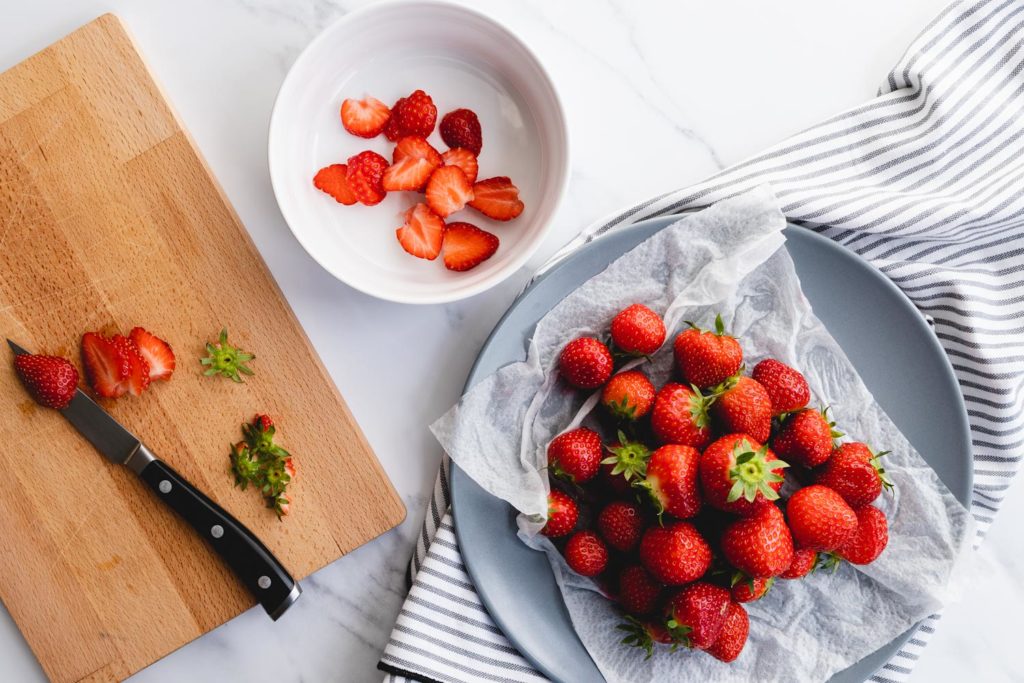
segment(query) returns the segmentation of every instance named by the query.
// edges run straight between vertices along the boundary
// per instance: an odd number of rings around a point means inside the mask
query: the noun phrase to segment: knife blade
[[[299,597],[302,589],[277,559],[251,531],[151,452],[142,441],[117,421],[80,389],[76,389],[70,404],[59,412],[103,455],[113,463],[127,466],[149,485],[155,494],[191,525],[216,551],[246,586],[275,622]],[[26,350],[8,338],[7,343],[16,355],[29,354]]]

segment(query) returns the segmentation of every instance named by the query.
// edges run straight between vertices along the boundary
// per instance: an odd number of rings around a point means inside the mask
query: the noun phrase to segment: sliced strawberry
[[[338,202],[345,205],[353,205],[359,200],[348,184],[347,179],[347,166],[343,164],[333,164],[318,171],[313,180],[314,187],[330,195]]]
[[[444,235],[444,262],[447,269],[455,271],[466,271],[471,269],[488,259],[496,252],[499,246],[499,241],[498,237],[471,224],[463,222],[454,222],[447,225]]]
[[[346,180],[352,191],[361,203],[370,206],[380,203],[387,195],[382,183],[383,176],[388,166],[386,159],[375,152],[367,150],[349,158],[347,164]]]
[[[445,223],[425,203],[418,203],[407,211],[405,215],[405,223],[396,230],[396,236],[403,249],[411,255],[428,260],[434,260],[440,254],[444,237]]]
[[[477,116],[472,110],[462,108],[448,113],[443,117],[439,128],[442,138],[446,144],[453,148],[465,148],[475,155],[479,156],[482,146],[482,138],[480,122]]]
[[[519,190],[508,177],[494,177],[474,183],[473,190],[474,197],[467,203],[473,208],[490,218],[500,221],[509,221],[519,216],[524,208],[524,204],[519,198]]]
[[[396,122],[399,135],[411,135],[426,138],[434,131],[437,115],[437,110],[430,96],[421,90],[416,90],[407,97],[399,100],[392,110],[391,116]]]
[[[398,118],[396,115],[397,110],[403,105],[405,98],[400,98],[395,104],[390,111],[390,116],[384,127],[383,132],[386,138],[391,141],[396,141],[402,136],[402,132],[399,127]]]
[[[129,372],[126,383],[128,393],[134,396],[139,396],[149,387],[149,363],[144,359],[135,343],[130,338],[120,335],[115,335],[111,341],[120,354],[128,360]]]
[[[408,158],[421,159],[430,161],[436,167],[440,167],[443,163],[443,159],[440,153],[434,148],[429,143],[425,138],[414,136],[405,136],[398,140],[394,149],[392,158],[393,164]]]
[[[354,135],[365,138],[373,138],[380,134],[391,117],[391,111],[385,103],[372,97],[367,97],[361,100],[347,99],[343,102],[340,112],[342,123],[346,130]]]
[[[469,150],[462,148],[456,148],[447,150],[443,155],[443,163],[446,165],[459,167],[465,174],[469,183],[473,184],[476,180],[478,172],[478,164],[476,156]]]
[[[141,327],[134,327],[130,333],[130,337],[149,366],[149,380],[168,380],[174,371],[176,363],[175,356],[169,344]]]
[[[91,332],[84,334],[81,342],[83,361],[94,392],[99,396],[107,398],[116,398],[125,394],[128,390],[128,379],[131,373],[131,360],[110,340],[96,333]]]
[[[410,190],[415,191],[423,189],[434,170],[443,164],[443,160],[440,154],[423,138],[410,136],[399,139],[393,154],[393,163],[385,172],[383,178],[383,186],[385,190],[392,191]]]
[[[426,199],[428,204],[433,211],[443,218],[463,208],[474,197],[472,186],[463,171],[458,166],[443,166],[434,171],[429,180],[426,189]]]

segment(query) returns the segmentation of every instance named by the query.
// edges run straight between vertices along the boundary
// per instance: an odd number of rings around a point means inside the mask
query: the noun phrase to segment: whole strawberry
[[[708,415],[709,398],[702,395],[698,389],[675,383],[670,383],[663,386],[656,396],[651,416],[651,427],[656,437],[661,443],[691,446],[700,449],[707,445],[711,437],[710,419]]]
[[[833,490],[825,486],[815,484],[800,489],[789,498],[787,505],[787,518],[794,539],[799,547],[822,551],[832,551],[839,547],[853,535],[857,527],[857,516],[851,507]]]
[[[644,477],[650,453],[646,446],[638,442],[630,441],[621,430],[618,435],[618,441],[612,444],[608,448],[609,455],[603,459],[600,470],[603,483],[617,496],[625,496],[630,489],[632,483]]]
[[[740,603],[745,603],[758,600],[764,596],[774,583],[774,577],[770,578],[761,578],[753,579],[746,577],[737,577],[738,580],[734,582],[731,588],[731,596],[734,601]]]
[[[685,519],[695,516],[701,510],[702,500],[698,484],[698,469],[701,455],[694,447],[671,444],[662,447],[651,453],[647,466],[645,478],[635,485],[647,490],[659,515],[666,512],[674,517]]]
[[[729,525],[723,533],[720,542],[722,553],[728,563],[747,576],[753,578],[768,578],[780,575],[790,566],[794,551],[793,540],[782,513],[773,503],[760,506],[753,515],[739,519]]]
[[[772,447],[778,455],[793,464],[798,464],[808,468],[816,467],[828,460],[832,451],[834,439],[843,435],[834,429],[834,422],[830,422],[827,416],[827,409],[821,412],[810,409],[803,409],[788,416],[783,422],[779,430],[772,440]]]
[[[853,564],[862,565],[868,564],[876,560],[888,544],[888,523],[884,512],[877,508],[869,505],[855,510],[857,521],[856,531],[842,544],[836,549],[835,554]]]
[[[801,578],[812,572],[816,567],[818,560],[818,552],[812,549],[803,548],[795,551],[790,566],[779,576],[786,579],[796,579]]]
[[[673,642],[664,625],[657,620],[651,619],[638,619],[632,616],[627,616],[625,622],[615,628],[624,632],[625,636],[620,642],[625,645],[638,648],[646,652],[645,659],[649,659],[653,654],[655,643],[667,644]]]
[[[730,604],[722,629],[716,641],[707,649],[707,653],[719,660],[727,663],[735,661],[744,648],[749,633],[749,617],[743,606],[735,603]]]
[[[810,397],[810,391],[807,381],[799,371],[774,359],[769,358],[758,363],[752,370],[751,377],[763,386],[771,399],[773,416],[801,409],[808,405]]]
[[[702,388],[713,386],[722,382],[739,371],[743,358],[742,350],[736,339],[725,333],[723,322],[720,315],[716,317],[714,332],[703,330],[690,323],[690,327],[676,337],[674,344],[674,355],[682,377],[686,383]]]
[[[480,123],[476,114],[468,109],[462,108],[449,112],[442,118],[439,128],[442,139],[451,148],[462,148],[471,152],[475,156],[479,156],[482,148],[482,135]]]
[[[619,576],[618,591],[618,599],[620,604],[625,611],[632,614],[643,615],[653,612],[658,605],[663,588],[641,565],[632,565],[622,570]]]
[[[745,433],[762,442],[766,442],[770,436],[772,411],[771,401],[766,390],[756,380],[743,376],[735,376],[726,381],[723,392],[718,397],[712,406],[711,411],[715,424],[720,433]]]
[[[578,518],[578,508],[574,500],[564,492],[557,490],[552,490],[548,497],[548,515],[546,524],[541,530],[542,534],[551,537],[559,537],[567,535],[575,528]]]
[[[731,600],[729,591],[721,587],[705,582],[696,582],[687,586],[670,598],[666,609],[667,613],[666,628],[675,643],[698,649],[708,649],[717,639],[723,629]]]
[[[839,445],[833,452],[831,457],[818,472],[816,481],[836,491],[851,507],[858,508],[869,504],[878,498],[884,489],[891,489],[893,485],[881,463],[881,457],[888,452],[875,453],[865,444],[857,442],[850,442]]]
[[[653,385],[647,377],[640,371],[632,370],[619,373],[613,376],[604,387],[601,398],[601,402],[613,416],[621,420],[634,421],[643,417],[651,410],[656,393]]]
[[[15,369],[23,385],[35,401],[45,407],[62,410],[69,405],[76,391],[79,380],[79,372],[66,358],[42,355],[22,354],[16,356],[14,360]]]
[[[579,531],[569,539],[564,550],[564,555],[567,563],[571,569],[582,576],[593,577],[603,572],[607,565],[608,559],[608,550],[601,538],[594,531]]]
[[[633,549],[639,542],[644,526],[644,520],[639,506],[633,503],[625,501],[613,501],[604,507],[598,516],[597,527],[601,535],[610,547],[622,552],[627,552]]]
[[[574,483],[583,483],[593,478],[597,473],[604,454],[600,435],[584,426],[558,435],[552,440],[547,449],[548,465],[555,476]]]
[[[641,304],[633,304],[624,309],[615,316],[611,323],[611,336],[614,346],[623,353],[638,356],[649,356],[656,352],[664,343],[666,336],[666,329],[663,321],[660,316],[648,307]]]
[[[707,543],[694,526],[686,522],[677,522],[663,526],[653,526],[647,529],[641,540],[640,549],[640,558],[644,566],[656,580],[668,585],[680,585],[697,580],[707,572],[711,562],[711,550]]]
[[[606,383],[611,376],[613,368],[613,358],[606,345],[596,339],[588,337],[581,337],[570,342],[564,347],[559,360],[559,369],[562,377],[572,386],[583,389],[594,389]]]
[[[731,434],[718,439],[704,450],[699,464],[700,480],[705,502],[717,509],[742,515],[749,515],[766,502],[776,500],[784,479],[784,468],[788,467],[787,463],[778,459],[772,451],[746,434]]]

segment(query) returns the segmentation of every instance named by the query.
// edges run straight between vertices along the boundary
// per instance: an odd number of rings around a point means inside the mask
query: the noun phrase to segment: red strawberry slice
[[[129,372],[126,382],[128,393],[134,396],[139,396],[149,387],[149,366],[147,362],[142,356],[138,348],[130,338],[120,335],[115,335],[112,340],[114,347],[128,360]]]
[[[409,136],[400,139],[393,153],[393,164],[385,171],[382,183],[385,190],[390,191],[417,191],[423,189],[435,169],[441,166],[443,162],[441,155],[423,138]]]
[[[397,132],[401,135],[411,135],[426,138],[434,131],[437,115],[437,110],[430,96],[421,90],[416,90],[407,97],[399,100],[393,109],[391,114],[397,125]]]
[[[478,164],[476,156],[469,150],[462,148],[454,148],[447,151],[443,154],[443,164],[449,166],[457,166],[462,170],[471,184],[475,183],[478,173]]]
[[[176,361],[173,351],[168,343],[141,327],[135,327],[131,331],[129,336],[136,346],[139,352],[149,365],[149,380],[168,380],[174,372]]]
[[[462,170],[455,166],[443,166],[434,171],[430,178],[426,188],[426,197],[428,205],[435,213],[444,218],[461,209],[474,198],[473,187]]]
[[[381,133],[391,116],[391,111],[385,103],[372,97],[367,97],[361,100],[351,99],[344,100],[340,112],[342,122],[345,129],[352,134],[364,138],[372,138]]]
[[[359,200],[348,184],[347,179],[347,166],[343,164],[334,164],[319,170],[312,181],[315,187],[331,196],[338,202],[345,205],[353,205]]]
[[[99,396],[107,398],[117,398],[128,392],[128,379],[131,373],[131,361],[113,341],[96,333],[88,332],[81,338],[83,361],[94,392]]]
[[[509,221],[519,216],[524,209],[524,204],[519,198],[519,190],[508,177],[496,177],[476,182],[473,186],[473,198],[468,202],[470,206],[488,217],[500,221]]]
[[[23,354],[15,357],[14,363],[16,371],[26,389],[36,402],[45,407],[61,410],[67,407],[75,394],[79,378],[78,372],[72,364],[64,358],[53,356]]]
[[[400,98],[391,109],[389,118],[384,127],[383,132],[386,138],[391,141],[397,141],[402,135],[398,122],[397,111],[404,102],[406,98]]]
[[[479,156],[482,146],[482,138],[480,122],[476,114],[471,110],[463,108],[450,112],[443,117],[439,129],[443,140],[451,148],[465,148],[475,155]]]
[[[403,249],[408,253],[419,258],[434,260],[440,254],[444,237],[445,224],[425,203],[419,203],[407,211],[405,215],[405,223],[396,230],[396,236]]]
[[[387,195],[382,183],[383,176],[388,166],[386,159],[375,152],[366,150],[348,159],[346,179],[349,186],[359,201],[365,205],[370,206],[380,203]]]
[[[499,246],[499,238],[469,223],[459,222],[454,222],[447,225],[444,236],[444,262],[447,269],[455,271],[466,271],[475,267],[492,256],[497,250]]]

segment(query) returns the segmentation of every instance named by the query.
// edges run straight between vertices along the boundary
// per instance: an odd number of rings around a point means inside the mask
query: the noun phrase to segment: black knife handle
[[[159,497],[195,529],[227,563],[273,620],[277,620],[295,601],[301,592],[299,585],[263,543],[240,522],[196,488],[167,464],[158,459],[152,459],[139,470],[139,475]]]

